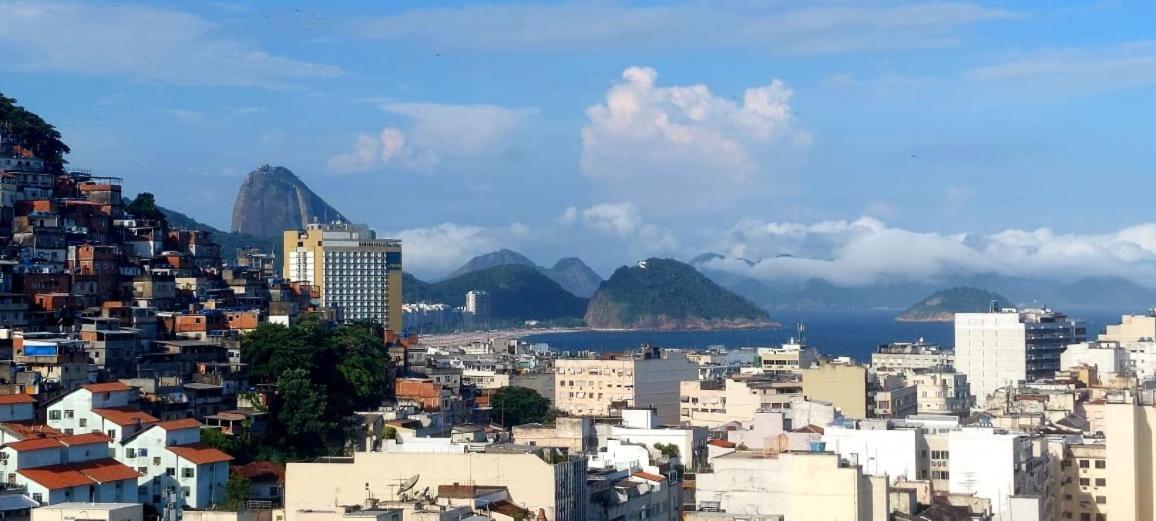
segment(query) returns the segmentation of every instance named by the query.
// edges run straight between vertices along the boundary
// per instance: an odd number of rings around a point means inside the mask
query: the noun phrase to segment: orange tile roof
[[[726,440],[718,439],[714,439],[710,441],[709,440],[708,444],[714,446],[722,448],[736,448],[737,444],[733,442]]]
[[[133,425],[137,423],[148,424],[154,423],[160,420],[142,411],[111,408],[93,408],[92,412],[120,426]]]
[[[662,476],[646,472],[638,471],[633,474],[633,476],[648,480],[658,482],[665,481],[666,478]]]
[[[17,472],[29,479],[51,490],[126,480],[134,480],[141,476],[136,471],[110,458],[71,464],[66,464],[19,470]]]
[[[179,430],[186,429],[199,428],[203,425],[198,420],[191,418],[184,419],[164,421],[156,423],[156,426],[168,430]]]
[[[33,396],[25,394],[13,394],[11,395],[4,395],[0,396],[0,405],[30,404],[36,403],[36,400]]]
[[[18,470],[17,472],[28,479],[41,485],[50,490],[53,490],[93,484],[93,481],[79,471],[64,466],[40,467],[39,468]]]
[[[8,443],[6,447],[10,448],[18,452],[25,451],[32,451],[58,447],[60,446],[60,442],[55,438],[37,438]]]
[[[98,483],[104,483],[123,480],[135,479],[141,476],[137,471],[111,458],[96,460],[79,463],[74,465],[78,470]]]
[[[193,443],[195,444],[171,446],[166,448],[175,454],[179,457],[198,465],[205,464],[230,461],[234,458],[225,453],[204,443]]]
[[[113,440],[104,434],[94,433],[86,433],[77,435],[67,436],[56,438],[58,440],[64,445],[69,446],[74,446],[90,444],[106,444]]]
[[[109,383],[86,384],[81,387],[92,392],[109,392],[128,391],[132,389],[131,387],[121,382],[107,382]]]
[[[65,436],[62,432],[54,428],[44,424],[38,424],[15,422],[5,422],[0,424],[0,428],[4,429],[20,440],[24,440],[32,438],[51,438]]]

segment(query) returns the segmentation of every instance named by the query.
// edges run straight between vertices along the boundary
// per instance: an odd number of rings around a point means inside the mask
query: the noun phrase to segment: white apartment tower
[[[1061,369],[1061,354],[1067,345],[1085,341],[1085,329],[1083,324],[1070,319],[1065,315],[1048,309],[1004,310],[985,313],[956,313],[955,318],[955,363],[957,371],[965,374],[978,403],[982,403],[991,392],[998,388],[1019,382],[1053,377],[1055,372]]]
[[[288,281],[309,284],[319,291],[323,305],[336,311],[340,320],[348,322],[366,320],[378,323],[390,330],[400,331],[402,327],[402,258],[400,240],[378,239],[373,231],[362,225],[336,222],[327,224],[310,224],[305,231],[289,230],[284,232],[284,275]]]

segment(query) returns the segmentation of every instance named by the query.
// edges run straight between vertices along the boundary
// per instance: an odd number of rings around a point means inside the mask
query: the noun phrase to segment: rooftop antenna
[[[997,312],[999,307],[999,303],[997,299],[992,299],[989,303],[989,313],[993,313]]]

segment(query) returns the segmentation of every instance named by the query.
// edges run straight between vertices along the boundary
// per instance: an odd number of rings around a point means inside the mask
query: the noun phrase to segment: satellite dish
[[[408,491],[414,487],[417,483],[420,477],[420,474],[416,474],[401,482],[398,489],[397,494],[399,495],[404,492]]]

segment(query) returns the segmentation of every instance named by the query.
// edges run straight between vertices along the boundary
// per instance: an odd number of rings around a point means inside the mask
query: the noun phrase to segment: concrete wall
[[[803,391],[808,399],[829,401],[842,411],[843,415],[852,418],[864,418],[868,417],[867,394],[867,372],[866,367],[830,364],[803,370]]]

